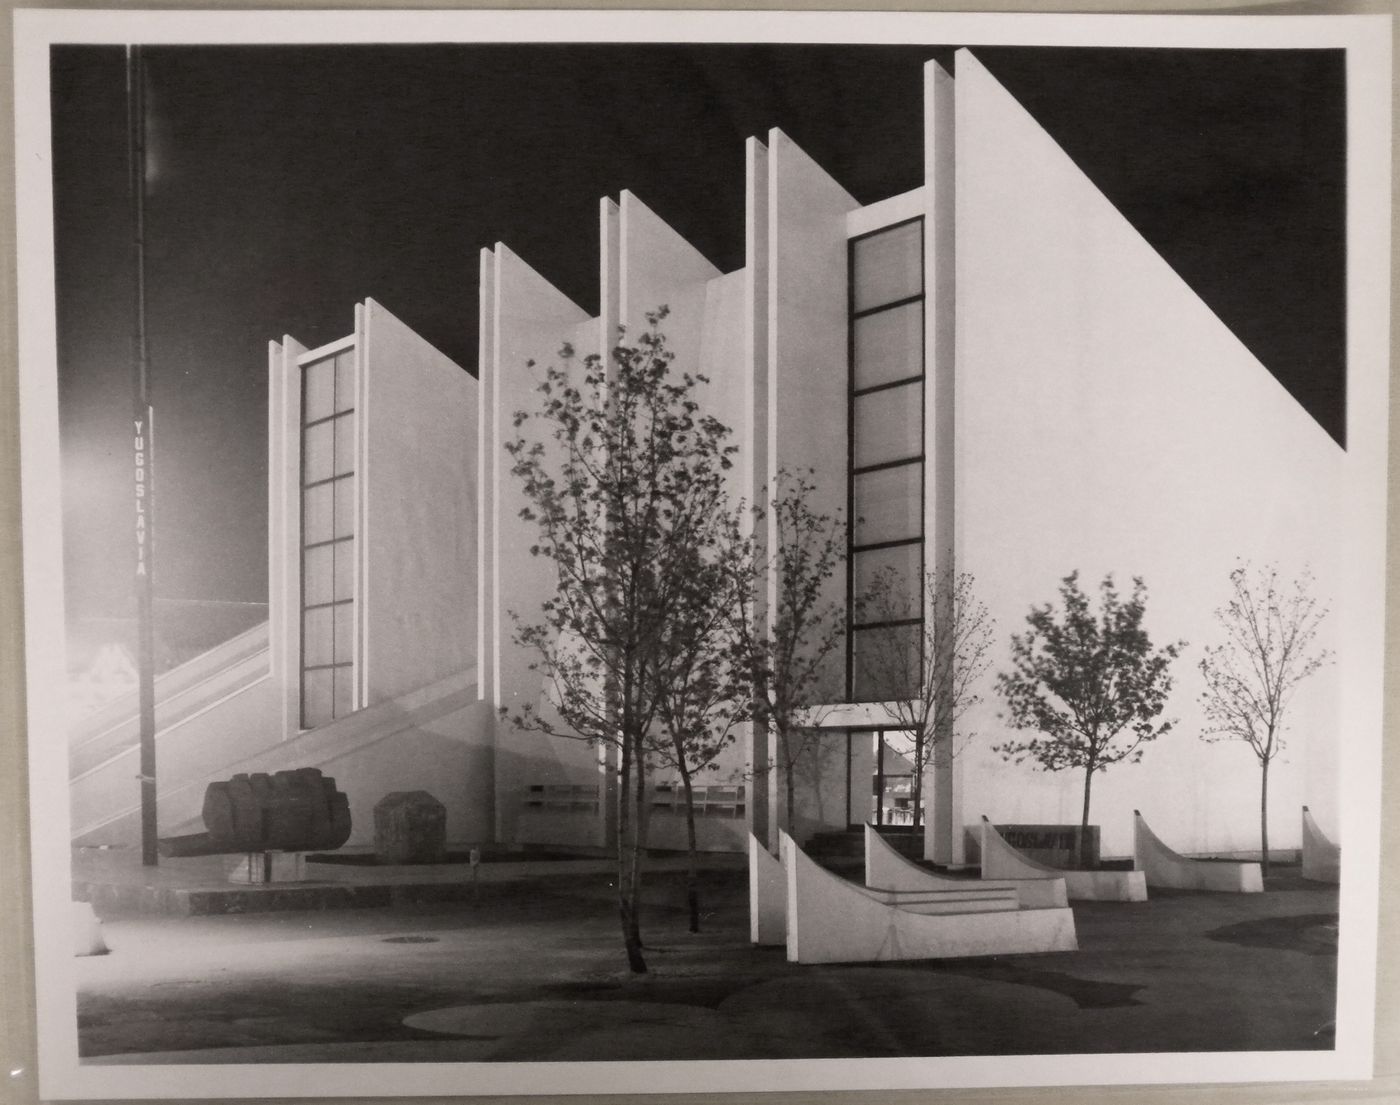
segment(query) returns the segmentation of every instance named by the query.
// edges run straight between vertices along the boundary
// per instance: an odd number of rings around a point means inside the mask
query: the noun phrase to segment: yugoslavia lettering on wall
[[[147,488],[147,438],[149,434],[151,413],[149,407],[144,418],[134,419],[134,471],[136,547],[136,577],[148,576],[147,555],[147,541],[148,537],[146,504]]]

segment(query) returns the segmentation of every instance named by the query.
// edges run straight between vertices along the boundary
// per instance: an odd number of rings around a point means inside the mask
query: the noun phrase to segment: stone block
[[[446,807],[425,790],[389,793],[374,808],[376,856],[380,864],[414,864],[443,862],[446,857]]]
[[[334,779],[323,776],[317,768],[304,768],[274,773],[237,774],[227,781],[211,783],[206,790],[202,814],[207,832],[160,840],[161,855],[188,856],[275,851],[328,851],[341,847],[352,833],[348,796],[338,791]]]

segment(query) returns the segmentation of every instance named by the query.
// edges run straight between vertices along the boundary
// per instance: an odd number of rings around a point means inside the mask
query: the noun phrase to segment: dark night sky
[[[288,332],[311,347],[349,333],[354,302],[373,296],[467,369],[475,371],[477,250],[502,239],[587,310],[597,310],[597,197],[629,187],[725,271],[743,265],[743,139],[779,125],[864,203],[919,185],[922,62],[952,51],[927,47],[334,46],[156,48],[148,56],[154,173],[148,204],[148,288],[159,489],[157,592],[164,598],[266,602],[266,342]],[[990,69],[1333,437],[1344,442],[1344,66],[1341,52],[1001,48],[976,51]],[[122,50],[105,47],[56,47],[52,65],[60,390],[69,618],[129,614],[130,249],[128,244]]]

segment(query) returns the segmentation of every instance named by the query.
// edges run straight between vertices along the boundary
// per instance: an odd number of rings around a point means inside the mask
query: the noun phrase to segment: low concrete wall
[[[1340,882],[1340,847],[1331,842],[1321,831],[1307,806],[1302,806],[1302,874],[1305,879],[1336,884]]]
[[[1065,871],[1064,875],[1068,894],[1070,900],[1143,902],[1148,900],[1148,885],[1144,872],[1135,870],[1103,870],[1099,871]]]
[[[1006,909],[990,912],[961,912],[928,916],[890,905],[817,866],[785,832],[779,835],[787,883],[787,959],[801,963],[889,961],[1078,950],[1073,915],[1069,908],[1034,910]]]
[[[983,878],[1023,880],[1033,885],[1035,881],[1059,880],[1069,900],[1130,901],[1147,901],[1147,883],[1142,871],[1082,871],[1060,870],[1040,863],[1022,854],[1004,839],[994,825],[984,816],[980,828],[980,849]]]
[[[782,864],[750,833],[748,839],[750,917],[751,943],[763,946],[782,946],[786,940],[786,885]]]
[[[947,890],[968,887],[970,879],[942,876],[919,867],[902,855],[880,836],[873,826],[866,824],[865,829],[865,881],[867,887],[912,892],[940,889]],[[1064,880],[1040,876],[1032,878],[998,880],[992,881],[985,879],[973,884],[984,888],[1015,891],[1019,908],[1051,908],[1067,906],[1068,898]]]
[[[1195,860],[1182,856],[1165,845],[1149,828],[1139,811],[1134,810],[1134,867],[1144,873],[1147,885],[1168,888],[1250,893],[1264,891],[1260,864],[1252,862],[1212,861]]]

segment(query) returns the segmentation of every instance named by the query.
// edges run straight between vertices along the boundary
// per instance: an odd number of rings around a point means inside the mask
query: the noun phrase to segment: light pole
[[[139,710],[139,773],[141,800],[142,861],[145,866],[158,865],[154,678],[153,577],[154,514],[153,409],[151,402],[146,325],[145,253],[145,208],[146,167],[144,71],[140,46],[126,46],[127,133],[134,272],[133,325],[133,452],[135,552],[135,589],[138,643],[137,652]]]

